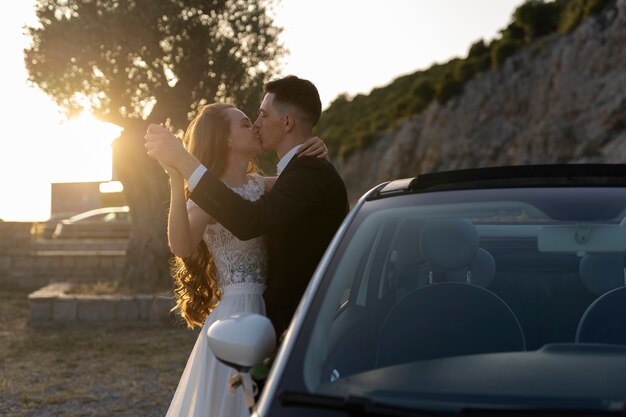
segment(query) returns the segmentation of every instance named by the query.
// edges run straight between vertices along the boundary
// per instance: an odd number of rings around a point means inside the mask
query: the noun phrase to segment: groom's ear
[[[292,131],[295,125],[295,120],[293,116],[291,114],[287,113],[282,119],[285,133],[288,133]]]

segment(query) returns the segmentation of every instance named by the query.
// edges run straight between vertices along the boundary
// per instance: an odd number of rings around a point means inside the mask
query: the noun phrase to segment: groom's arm
[[[320,168],[320,162],[308,157],[301,157],[293,163],[298,163],[298,168],[289,170],[281,174],[281,179],[275,185],[272,190],[262,195],[260,199],[253,202],[243,198],[228,188],[212,173],[206,172],[195,187],[190,197],[193,201],[241,240],[247,240],[267,233],[270,229],[288,224],[293,225],[300,221],[306,222],[308,214],[319,208],[324,196],[324,174]]]

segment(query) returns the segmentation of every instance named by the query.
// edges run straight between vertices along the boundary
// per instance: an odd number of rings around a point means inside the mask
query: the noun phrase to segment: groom
[[[327,246],[347,213],[349,207],[345,185],[331,163],[324,159],[297,155],[300,145],[312,135],[312,131],[321,116],[321,104],[317,88],[309,81],[292,75],[267,83],[258,118],[255,123],[265,150],[275,150],[280,160],[277,166],[278,177],[272,189],[256,201],[251,202],[234,193],[185,150],[180,140],[160,126],[150,125],[146,136],[148,155],[179,170],[187,179],[193,201],[242,241],[267,234],[269,249],[269,268],[268,287],[264,295],[268,316],[279,336],[286,330],[308,283]]]

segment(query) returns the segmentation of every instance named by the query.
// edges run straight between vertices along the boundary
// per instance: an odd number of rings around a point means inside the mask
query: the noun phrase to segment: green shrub
[[[419,96],[415,96],[409,101],[406,115],[417,114],[423,111],[433,100],[425,100]],[[433,94],[434,96],[434,89]]]
[[[584,0],[570,0],[564,8],[559,20],[558,27],[558,31],[561,33],[566,33],[571,32],[574,28],[578,26],[582,20],[583,16]]]
[[[490,67],[490,47],[482,40],[481,40],[472,44],[469,50],[468,55],[462,64],[465,68],[457,68],[458,73],[456,78],[468,80],[476,74],[488,70]]]
[[[416,96],[420,98],[425,102],[430,102],[434,98],[435,92],[435,88],[430,80],[426,79],[421,79],[415,83],[411,90],[411,96]]]
[[[466,60],[461,61],[455,66],[454,71],[454,78],[464,83],[471,79],[477,73],[473,60],[466,59]]]
[[[493,68],[497,69],[501,68],[504,63],[508,58],[516,53],[522,49],[523,45],[520,41],[505,38],[491,44],[491,63]]]
[[[491,68],[491,59],[490,54],[485,54],[485,55],[473,59],[474,63],[474,66],[476,70],[476,73],[478,73],[486,71]]]
[[[506,38],[512,40],[516,40],[521,42],[525,42],[526,32],[524,28],[517,23],[519,22],[513,21],[504,29],[500,31],[500,38]]]
[[[558,1],[546,2],[539,0],[528,0],[517,8],[514,12],[513,16],[515,25],[523,29],[524,33],[524,42],[529,43],[538,38],[556,31],[558,25],[562,10],[566,5],[562,2]]]
[[[344,160],[348,157],[353,153],[362,149],[363,140],[364,134],[357,134],[353,139],[353,140],[342,143],[339,149],[338,157]]]
[[[453,97],[462,92],[463,88],[463,83],[455,78],[452,73],[447,73],[437,81],[435,88],[435,98],[439,103],[443,104],[450,100]]]
[[[566,33],[573,31],[579,24],[591,15],[598,13],[614,2],[614,0],[569,0],[564,7],[559,20],[558,27],[559,32]]]
[[[471,45],[468,54],[468,58],[479,57],[481,56],[489,53],[489,50],[484,41],[481,39]]]

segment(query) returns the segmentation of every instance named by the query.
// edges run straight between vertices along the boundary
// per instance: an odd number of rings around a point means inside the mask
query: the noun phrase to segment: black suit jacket
[[[305,156],[295,157],[290,161],[276,181],[272,190],[253,203],[244,199],[224,185],[216,176],[207,171],[189,197],[242,241],[267,234],[269,249],[269,268],[268,287],[264,295],[268,315],[279,335],[287,328],[308,283],[323,254],[349,209],[345,185],[332,164],[323,159]]]

